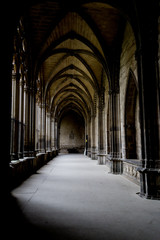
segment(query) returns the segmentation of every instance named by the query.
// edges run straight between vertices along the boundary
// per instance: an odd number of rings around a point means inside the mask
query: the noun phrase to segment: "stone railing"
[[[140,174],[138,170],[137,170],[140,165],[141,167],[141,163],[140,160],[132,160],[127,159],[123,160],[123,175],[124,175],[130,179],[131,180],[138,184],[140,184]]]
[[[140,160],[132,159],[123,159],[117,156],[118,157],[111,157],[110,155],[106,155],[106,164],[109,168],[111,173],[116,174],[122,174],[128,178],[130,180],[138,184],[140,184],[140,174],[138,170],[138,169],[141,165],[141,161]]]

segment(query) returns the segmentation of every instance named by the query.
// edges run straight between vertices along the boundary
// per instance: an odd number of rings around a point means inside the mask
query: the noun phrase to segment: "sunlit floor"
[[[34,238],[48,240],[52,239],[55,240],[59,239],[64,240],[128,240],[160,240],[160,201],[152,200],[147,200],[139,197],[136,193],[139,192],[139,186],[131,182],[121,175],[113,175],[109,173],[109,169],[104,165],[98,165],[96,161],[80,154],[70,154],[68,155],[62,155],[58,156],[25,181],[18,187],[12,191],[12,202],[10,205],[10,215],[9,223],[11,224],[9,233],[13,238],[22,239]]]

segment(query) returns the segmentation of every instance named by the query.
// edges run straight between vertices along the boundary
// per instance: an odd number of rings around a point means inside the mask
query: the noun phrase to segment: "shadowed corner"
[[[35,225],[29,221],[24,214],[21,206],[17,199],[14,196],[10,195],[7,200],[7,215],[5,211],[5,220],[3,223],[3,237],[4,235],[6,239],[15,239],[17,240],[35,238],[35,239],[44,240],[44,239],[49,240],[78,240],[82,239],[78,232],[77,233],[74,229],[64,228],[63,229],[63,225],[51,225],[46,221],[44,219],[44,223],[41,226],[37,225]]]

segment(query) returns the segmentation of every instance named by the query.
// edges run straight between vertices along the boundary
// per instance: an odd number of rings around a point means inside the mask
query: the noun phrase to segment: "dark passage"
[[[68,153],[66,152],[73,153],[82,153],[84,152],[85,142],[85,127],[84,118],[79,114],[74,111],[70,110],[71,111],[67,111],[61,118],[59,126],[59,149],[60,153]]]

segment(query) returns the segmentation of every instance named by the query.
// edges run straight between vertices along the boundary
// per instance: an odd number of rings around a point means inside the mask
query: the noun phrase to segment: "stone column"
[[[31,146],[32,152],[32,156],[34,157],[36,153],[35,150],[35,131],[36,133],[35,128],[35,105],[36,99],[35,90],[33,86],[32,89],[32,148]]]
[[[54,142],[55,150],[58,150],[58,126],[57,119],[55,119],[54,130]]]
[[[88,130],[88,155],[87,153],[88,157],[91,157],[91,117],[89,117],[87,126]]]
[[[159,97],[159,92],[157,70],[157,65],[158,61],[157,56],[158,51],[157,46],[156,37],[154,40],[154,36],[145,34],[142,37],[142,44],[141,48],[137,50],[136,56],[138,68],[139,91],[140,113],[141,137],[142,152],[142,156],[141,167],[138,169],[140,173],[141,185],[140,192],[140,196],[147,198],[151,198],[160,199],[160,159],[159,148],[160,144],[159,121],[158,115],[159,113],[159,103],[158,105]]]
[[[11,118],[14,119],[15,119],[16,105],[16,74],[12,74],[12,99],[11,104],[12,102],[11,109]]]
[[[50,132],[51,136],[51,150],[54,151],[55,149],[55,140],[54,142],[55,136],[55,122],[54,117],[51,117],[51,134]]]
[[[40,109],[41,107],[41,111],[40,124],[40,150],[43,154],[45,151],[45,104],[41,104]]]
[[[24,133],[24,155],[25,157],[28,156],[29,148],[29,89],[27,85],[25,83],[24,90],[24,124],[25,128]]]
[[[98,117],[98,139],[99,137],[98,142],[98,164],[105,164],[106,162],[106,158],[105,141],[105,124],[104,107],[105,107],[104,100],[104,92],[102,92],[100,97],[99,100]]]
[[[39,107],[39,103],[37,100],[36,105],[36,129],[35,144],[35,149],[38,154],[39,150],[39,141],[40,135],[39,137],[40,133],[39,135],[40,129],[40,125],[39,127],[40,118]]]
[[[26,149],[25,149],[28,156],[32,157],[34,156],[35,146],[35,99],[34,90],[31,85],[28,88],[28,92],[27,96],[28,106],[26,114],[27,122],[27,126],[26,124],[27,130],[26,128],[27,140],[27,144]]]
[[[51,151],[51,115],[48,111],[46,114],[46,149],[47,151]]]
[[[110,115],[111,112],[110,107],[111,109],[110,98],[111,97],[108,97],[108,101],[107,116],[107,147],[106,145],[107,150],[106,148],[107,156],[109,156],[111,152],[111,140],[110,133],[111,119],[111,113]],[[108,96],[110,96],[109,94]]]
[[[22,75],[19,82],[19,117],[18,126],[19,124],[18,131],[18,156],[19,158],[23,158],[24,144],[24,130],[23,117],[24,103],[23,105],[24,99],[24,83],[22,77]]]
[[[121,140],[120,121],[120,108],[119,103],[120,105],[119,98],[119,91],[118,89],[116,90],[112,90],[109,92],[110,96],[110,106],[109,113],[111,117],[110,127],[111,143],[110,162],[111,169],[110,169],[112,173],[117,174],[121,174],[123,171],[123,164],[121,160]]]
[[[92,160],[96,160],[96,156],[97,152],[96,152],[95,137],[95,115],[92,115],[91,120],[91,137],[92,135],[91,140],[91,158]]]
[[[17,82],[16,78],[17,80],[16,74],[12,74],[12,99],[11,103],[12,101],[11,110],[11,141],[10,146],[11,160],[17,159],[18,158],[16,142],[16,128],[17,130],[16,125],[16,105],[17,107],[16,101],[16,97],[17,91],[16,93],[17,86],[16,88],[17,84]]]
[[[93,160],[97,160],[97,150],[98,146],[96,146],[97,139],[96,136],[96,129],[98,134],[97,114],[97,93],[95,93],[94,96],[94,106],[93,111],[91,117],[91,159]]]
[[[12,133],[11,137],[12,139],[11,156],[11,160],[17,160],[19,158],[18,153],[19,134],[19,77],[20,75],[16,73],[17,74],[12,75],[12,79],[13,83],[12,85],[13,87],[12,91],[13,95],[12,100],[12,117],[13,115],[12,122]]]

